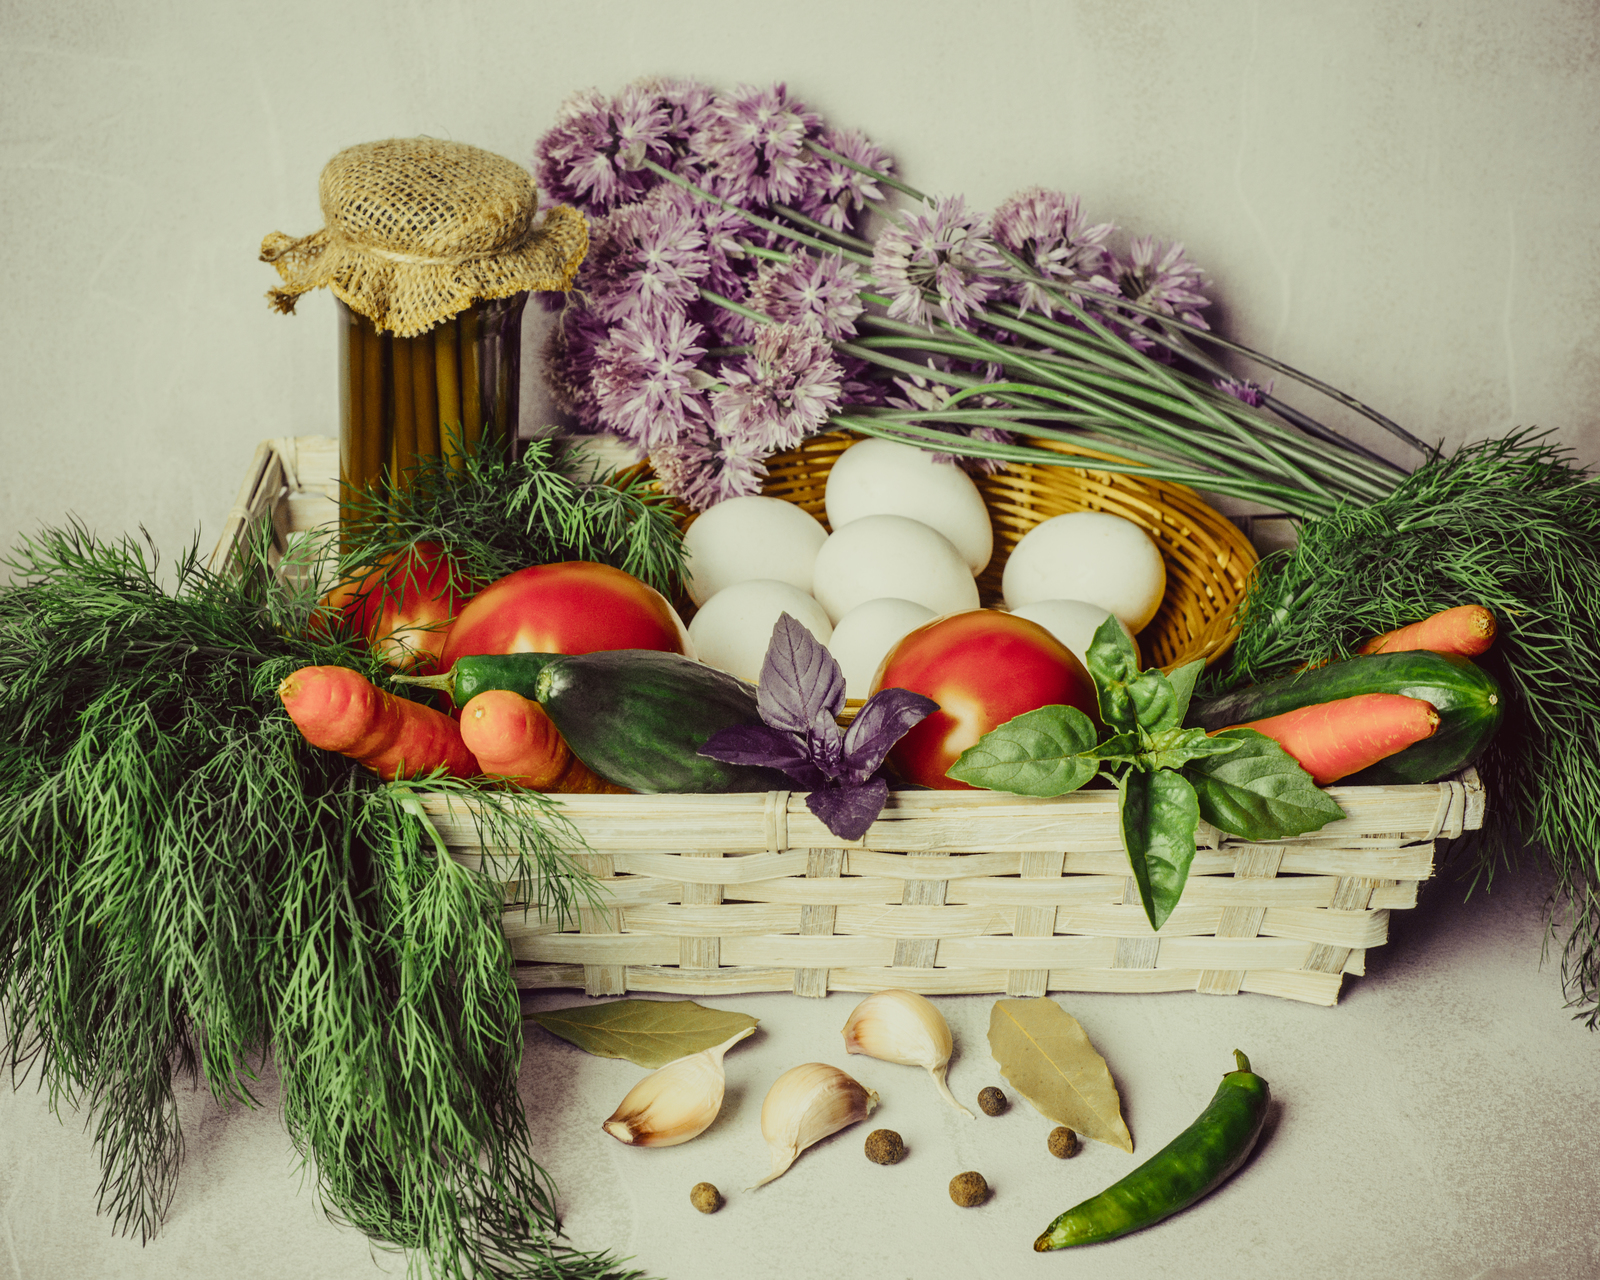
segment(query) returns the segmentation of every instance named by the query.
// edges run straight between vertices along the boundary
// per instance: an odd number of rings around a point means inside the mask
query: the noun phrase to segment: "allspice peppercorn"
[[[1048,1137],[1048,1147],[1051,1154],[1059,1158],[1066,1159],[1075,1154],[1078,1146],[1077,1136],[1072,1129],[1064,1126],[1059,1126],[1052,1130]]]
[[[704,1214],[710,1214],[719,1210],[724,1202],[717,1188],[709,1182],[700,1182],[693,1187],[690,1194],[690,1200],[695,1209]]]
[[[988,1184],[982,1175],[974,1171],[966,1171],[955,1176],[949,1184],[949,1193],[953,1202],[962,1207],[973,1207],[981,1204],[987,1199],[989,1192]]]
[[[998,1087],[988,1086],[979,1092],[978,1101],[981,1110],[988,1116],[997,1116],[1005,1112],[1009,1106],[1007,1096]]]
[[[891,1165],[897,1163],[904,1155],[904,1145],[901,1136],[893,1130],[880,1128],[870,1132],[865,1143],[865,1154],[872,1161],[881,1165]]]

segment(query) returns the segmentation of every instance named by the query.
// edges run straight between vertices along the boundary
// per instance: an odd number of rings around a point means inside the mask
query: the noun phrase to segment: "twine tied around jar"
[[[266,295],[279,312],[291,313],[300,294],[323,286],[382,331],[413,338],[479,300],[503,298],[526,291],[568,291],[589,245],[583,214],[567,206],[550,206],[540,218],[534,181],[524,168],[498,155],[465,144],[428,138],[407,138],[361,144],[337,153],[325,166],[319,182],[320,202],[327,224],[322,230],[297,239],[276,231],[263,239],[260,258],[276,268],[284,284]]]

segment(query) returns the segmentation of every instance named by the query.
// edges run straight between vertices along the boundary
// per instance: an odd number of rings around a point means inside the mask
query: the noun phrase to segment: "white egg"
[[[910,631],[935,617],[933,610],[921,604],[898,598],[878,598],[859,604],[838,620],[828,646],[846,679],[846,697],[863,700],[869,696],[873,677],[880,663],[891,648]]]
[[[709,508],[690,525],[684,537],[689,577],[687,587],[691,599],[699,606],[728,586],[747,580],[766,579],[787,582],[806,594],[811,591],[813,562],[828,534],[824,525],[795,504],[764,495],[730,498]]]
[[[789,583],[774,580],[750,579],[734,584],[715,594],[698,610],[689,625],[689,634],[700,661],[756,684],[775,627],[783,613],[790,613],[825,646],[832,637],[832,626],[819,602]]]
[[[1047,629],[1087,667],[1087,652],[1095,633],[1108,617],[1115,617],[1107,608],[1077,600],[1043,600],[1024,605],[1012,610],[1014,614],[1038,623]],[[1138,655],[1139,647],[1127,624],[1117,620]]]
[[[978,588],[965,560],[947,538],[928,526],[903,516],[884,514],[864,517],[834,530],[817,555],[814,570],[813,593],[835,623],[860,603],[883,597],[897,597],[921,604],[940,615],[979,608]]]
[[[1134,633],[1144,628],[1158,611],[1165,589],[1165,567],[1157,545],[1137,524],[1109,513],[1082,511],[1055,516],[1034,527],[1020,541],[1007,560],[1001,583],[1006,606],[1012,610],[1042,600],[1076,600],[1095,604],[1115,614]]]
[[[916,446],[877,438],[866,438],[849,447],[833,464],[826,484],[825,504],[828,521],[835,530],[869,515],[891,514],[909,518],[934,528],[956,546],[974,575],[980,573],[992,558],[993,536],[989,515],[977,487],[967,473],[953,463],[935,461],[933,454]]]

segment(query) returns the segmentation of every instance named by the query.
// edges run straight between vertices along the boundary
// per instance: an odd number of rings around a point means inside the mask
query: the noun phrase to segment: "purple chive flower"
[[[704,510],[727,498],[757,494],[767,473],[759,447],[750,439],[722,437],[704,423],[693,423],[680,436],[651,453],[651,462],[663,492],[679,499],[694,510]]]
[[[541,195],[548,201],[572,204],[591,216],[603,214],[615,206],[635,201],[660,180],[653,173],[636,167],[629,157],[635,150],[664,165],[673,158],[668,142],[669,119],[656,96],[637,85],[629,85],[616,98],[608,98],[591,88],[571,95],[559,109],[557,123],[540,139],[536,149],[536,172]]]
[[[792,447],[821,428],[839,405],[843,374],[818,323],[810,319],[797,324],[765,326],[757,337],[742,369],[724,369],[724,386],[712,396],[713,418],[720,436],[751,441],[763,455]]]
[[[675,186],[662,186],[638,203],[620,208],[592,225],[591,249],[585,261],[580,282],[596,315],[609,322],[632,317],[647,321],[681,309],[697,298],[700,283],[710,271],[703,227],[692,198]]]
[[[675,311],[649,322],[629,317],[613,325],[595,353],[594,385],[601,426],[638,443],[643,449],[653,452],[677,438],[687,427],[704,418],[705,402],[701,389],[704,379],[697,366],[705,348],[698,345],[701,327]]]
[[[765,205],[777,202],[791,203],[801,194],[812,156],[803,143],[821,134],[822,118],[788,94],[786,84],[778,83],[764,89],[742,86],[716,102],[717,117],[696,140],[708,170],[727,185],[715,194],[737,197],[740,204]]]
[[[1015,194],[1002,203],[994,214],[994,239],[1047,280],[1065,284],[1084,283],[1104,273],[1110,255],[1103,243],[1114,228],[1110,223],[1087,226],[1077,198],[1035,187]],[[1025,312],[1031,309],[1048,316],[1058,310],[1040,283],[1022,280],[1007,290],[1007,296]]]
[[[593,381],[597,360],[597,350],[609,335],[609,327],[586,307],[569,296],[567,309],[551,327],[546,342],[543,367],[546,384],[559,407],[575,416],[586,429],[595,430],[600,426],[599,407]]]
[[[864,284],[855,266],[834,255],[815,256],[799,251],[789,263],[764,261],[750,290],[749,306],[781,324],[795,323],[808,317],[815,320],[829,341],[845,341],[855,335],[855,322],[864,309],[859,294]]]
[[[1214,380],[1213,385],[1218,389],[1240,401],[1250,407],[1260,407],[1265,398],[1271,395],[1276,380],[1269,380],[1268,384],[1263,385],[1244,379],[1224,378]]]
[[[710,87],[693,79],[646,77],[636,82],[639,88],[655,97],[664,118],[660,141],[670,158],[659,162],[673,171],[693,178],[700,168],[697,160],[699,136],[716,120],[716,92]]]
[[[812,153],[812,162],[807,184],[796,205],[801,213],[836,230],[849,230],[856,214],[870,202],[883,199],[877,179],[837,162]],[[857,130],[836,130],[830,127],[825,129],[817,140],[820,145],[866,167],[885,173],[891,173],[893,162],[887,154]]]
[[[936,293],[939,312],[950,324],[963,325],[972,309],[980,307],[1001,285],[987,273],[1004,269],[1004,262],[989,239],[988,217],[968,212],[961,196],[940,200],[936,206],[904,215],[901,225],[888,227],[879,235],[874,254],[872,277],[891,298],[888,316],[931,328],[932,312],[927,292]]]
[[[755,272],[759,260],[747,254],[746,245],[760,242],[767,237],[737,210],[700,199],[682,191],[683,199],[699,221],[704,239],[708,268],[704,283],[715,292],[737,299],[743,295],[747,278]]]
[[[1153,237],[1137,237],[1131,242],[1128,259],[1115,262],[1117,285],[1123,297],[1180,319],[1198,328],[1208,328],[1198,309],[1209,306],[1209,300],[1197,290],[1202,281],[1202,273],[1199,267],[1187,258],[1180,243],[1159,244]]]

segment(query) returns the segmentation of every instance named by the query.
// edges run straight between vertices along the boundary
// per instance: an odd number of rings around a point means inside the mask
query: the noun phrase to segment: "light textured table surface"
[[[838,125],[866,130],[919,187],[988,208],[1031,183],[1080,194],[1091,217],[1184,243],[1214,283],[1215,323],[1450,445],[1531,424],[1550,429],[1588,465],[1599,456],[1599,22],[1583,0],[1290,0],[1141,5],[1094,0],[921,0],[569,4],[546,0],[285,0],[271,10],[191,0],[55,0],[0,6],[0,272],[6,305],[0,309],[0,548],[71,511],[108,538],[147,525],[169,558],[196,535],[209,547],[261,438],[335,429],[337,389],[332,301],[309,298],[292,320],[268,311],[261,235],[320,227],[316,178],[328,156],[357,141],[420,134],[469,141],[526,163],[568,93],[592,84],[610,93],[641,74],[693,75],[723,87],[781,79]],[[1526,874],[1464,904],[1458,887],[1434,884],[1330,1010],[1250,996],[1064,996],[1116,1073],[1137,1153],[1095,1146],[1063,1165],[1043,1151],[1048,1124],[1019,1102],[1002,1119],[960,1119],[916,1070],[844,1057],[839,1034],[854,998],[731,997],[715,1002],[760,1016],[761,1031],[729,1055],[727,1106],[710,1132],[676,1150],[625,1150],[598,1127],[640,1072],[534,1033],[522,1082],[540,1156],[559,1181],[571,1233],[676,1280],[833,1275],[924,1278],[1037,1276],[1561,1280],[1600,1276],[1600,1038],[1568,1022],[1553,962],[1540,967],[1544,881]],[[326,1220],[282,1128],[269,1069],[257,1111],[220,1112],[204,1092],[183,1098],[188,1158],[164,1233],[144,1247],[93,1213],[100,1171],[81,1112],[54,1116],[34,1089],[0,1090],[0,1279],[363,1277],[404,1273],[403,1262]],[[1262,1149],[1223,1191],[1157,1229],[1077,1255],[1032,1255],[1029,1242],[1056,1213],[1122,1175],[1198,1115],[1238,1046],[1271,1082],[1277,1101]],[[884,1096],[877,1120],[905,1134],[908,1157],[887,1170],[864,1161],[859,1127],[812,1150],[771,1187],[742,1194],[767,1165],[757,1122],[764,1089],[785,1068],[813,1058],[845,1065]],[[987,1052],[988,997],[941,999],[958,1041],[951,1080],[964,1097],[999,1079]],[[944,1192],[952,1173],[979,1168],[996,1188],[983,1209],[957,1211]],[[694,1214],[686,1192],[704,1178],[731,1194],[720,1215]],[[526,376],[524,426],[540,426],[548,409]],[[530,324],[524,354],[531,370],[541,334]]]
[[[727,1055],[728,1094],[720,1117],[701,1138],[673,1149],[628,1149],[598,1127],[643,1070],[621,1061],[595,1058],[532,1028],[520,1083],[540,1159],[559,1182],[568,1229],[577,1244],[618,1249],[649,1274],[683,1280],[850,1275],[909,1278],[1084,1274],[1115,1280],[1181,1275],[1190,1280],[1293,1276],[1316,1280],[1587,1280],[1600,1274],[1600,1070],[1600,1038],[1568,1020],[1553,963],[1540,967],[1543,881],[1526,873],[1468,901],[1444,878],[1427,887],[1418,910],[1393,913],[1390,943],[1368,953],[1368,976],[1347,979],[1343,1001],[1331,1010],[1260,997],[1062,995],[1113,1070],[1136,1147],[1132,1157],[1093,1142],[1067,1163],[1046,1153],[1047,1122],[1018,1098],[1003,1117],[967,1120],[937,1098],[925,1072],[843,1054],[839,1032],[857,997],[742,996],[705,1001],[760,1017],[759,1032]],[[188,1156],[165,1232],[147,1245],[117,1237],[93,1209],[99,1169],[79,1112],[56,1119],[34,1091],[0,1092],[0,1276],[25,1280],[91,1277],[323,1278],[404,1274],[402,1261],[324,1219],[275,1111],[275,1083],[267,1074],[260,1111],[220,1111],[204,1093],[185,1096]],[[1274,1099],[1261,1147],[1240,1173],[1207,1200],[1151,1230],[1075,1254],[1034,1255],[1030,1241],[1060,1211],[1122,1176],[1185,1127],[1204,1107],[1237,1046],[1271,1083]],[[786,1176],[756,1192],[743,1191],[769,1167],[758,1120],[765,1089],[786,1068],[813,1059],[841,1065],[883,1097],[872,1119],[805,1152]],[[950,1082],[964,1101],[1001,1080],[986,1043],[991,997],[940,997],[957,1044]],[[868,1163],[861,1142],[879,1123],[903,1134],[908,1154],[893,1168]],[[983,1208],[958,1210],[946,1196],[951,1175],[978,1169],[994,1189]],[[691,1209],[687,1191],[700,1179],[718,1184],[729,1203],[710,1218]],[[576,991],[540,994],[547,1007],[581,1002]]]

